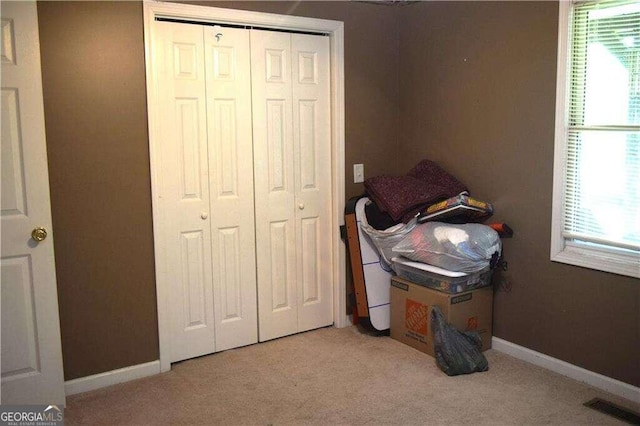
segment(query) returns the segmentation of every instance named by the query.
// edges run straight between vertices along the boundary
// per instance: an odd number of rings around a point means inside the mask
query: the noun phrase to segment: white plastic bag
[[[393,268],[392,258],[395,257],[392,250],[395,245],[399,242],[410,232],[416,227],[417,219],[415,218],[406,224],[400,223],[384,230],[378,230],[372,227],[367,221],[366,215],[363,207],[363,210],[359,216],[361,228],[370,238],[381,257],[381,260],[386,263],[387,266]]]
[[[471,273],[479,271],[490,266],[490,261],[494,255],[500,256],[501,250],[501,243],[498,233],[490,227],[482,224],[450,224],[438,222],[427,222],[416,227],[392,248],[392,252],[404,256],[412,260],[425,263],[453,271]]]

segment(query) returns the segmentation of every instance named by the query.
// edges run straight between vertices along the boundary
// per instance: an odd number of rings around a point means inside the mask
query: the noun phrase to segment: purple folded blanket
[[[383,175],[366,179],[364,184],[368,194],[383,212],[387,212],[395,221],[407,222],[423,208],[440,200],[449,198],[468,190],[463,184],[432,161],[428,160],[423,160],[412,168],[407,175],[395,177]]]
[[[420,162],[409,171],[407,175],[412,176],[432,184],[435,184],[441,187],[446,193],[447,198],[460,194],[462,192],[468,191],[467,187],[452,175],[447,172],[434,162],[425,159]]]

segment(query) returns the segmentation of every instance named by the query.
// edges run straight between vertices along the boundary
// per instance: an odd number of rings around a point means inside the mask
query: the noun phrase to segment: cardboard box
[[[493,287],[486,287],[458,294],[448,294],[419,285],[398,277],[393,277],[391,281],[390,304],[390,312],[391,316],[390,329],[391,337],[430,355],[434,357],[433,336],[431,329],[430,318],[432,307],[438,305],[444,316],[446,321],[462,331],[472,330],[478,332],[482,340],[482,351],[491,348],[492,326],[493,294]]]

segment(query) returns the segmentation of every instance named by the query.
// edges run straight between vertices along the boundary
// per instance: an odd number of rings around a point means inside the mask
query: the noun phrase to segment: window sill
[[[587,246],[581,244],[566,242],[563,248],[556,253],[552,253],[551,260],[553,261],[592,269],[631,277],[640,278],[640,254]]]

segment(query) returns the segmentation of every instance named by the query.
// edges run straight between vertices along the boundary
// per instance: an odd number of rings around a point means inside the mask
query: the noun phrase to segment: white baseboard
[[[492,337],[492,348],[500,352],[507,354],[535,365],[539,366],[605,391],[632,401],[640,401],[640,388],[629,384],[588,370],[510,342],[496,337]]]
[[[65,394],[68,396],[97,389],[115,384],[129,381],[161,373],[160,372],[160,360],[150,362],[136,365],[89,376],[71,380],[65,382]]]

